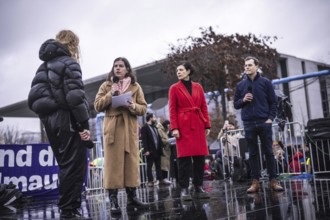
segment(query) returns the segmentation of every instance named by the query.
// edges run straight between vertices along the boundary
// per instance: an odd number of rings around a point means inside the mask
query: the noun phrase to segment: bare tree
[[[0,130],[0,142],[3,144],[28,144],[33,137],[32,136],[22,135],[22,134],[18,129],[17,127],[12,126],[8,126],[6,127],[1,127]]]
[[[48,143],[48,139],[46,134],[44,128],[43,124],[40,122],[40,132],[38,132],[20,131],[17,127],[18,126],[12,126],[0,127],[0,144],[21,144],[42,143]],[[96,131],[95,133],[96,128],[96,124],[94,119],[90,119],[89,121],[90,125],[91,139],[92,141],[96,141]]]
[[[167,56],[165,64],[162,70],[171,77],[175,77],[175,70],[178,62],[185,60],[189,61],[194,65],[196,72],[193,76],[193,80],[197,81],[201,83],[205,91],[219,91],[221,98],[221,115],[214,114],[215,119],[210,118],[215,121],[223,121],[227,118],[226,99],[231,99],[236,85],[240,80],[244,71],[244,58],[248,56],[254,56],[258,58],[261,64],[262,71],[265,76],[271,79],[276,78],[276,66],[279,55],[275,49],[268,46],[277,40],[277,37],[263,36],[258,37],[253,34],[241,35],[237,33],[232,35],[216,34],[212,27],[200,28],[202,36],[198,37],[188,36],[187,38],[178,40],[178,45],[170,44],[170,52]],[[216,126],[216,130],[219,130],[220,126]],[[217,108],[219,108],[219,103],[216,102]],[[211,131],[214,135],[216,131]],[[225,88],[228,92],[225,94]]]

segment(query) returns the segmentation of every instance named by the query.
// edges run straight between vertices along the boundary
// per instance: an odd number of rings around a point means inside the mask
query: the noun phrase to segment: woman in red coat
[[[176,140],[178,162],[179,182],[181,189],[181,198],[184,200],[192,200],[188,190],[191,167],[193,168],[193,182],[196,195],[203,197],[207,196],[202,188],[203,182],[205,155],[208,155],[208,148],[206,138],[210,131],[210,123],[207,106],[202,86],[198,83],[192,82],[190,77],[194,72],[193,66],[188,62],[184,62],[178,66],[176,71],[179,81],[171,86],[169,90],[169,106],[171,126],[172,133]]]

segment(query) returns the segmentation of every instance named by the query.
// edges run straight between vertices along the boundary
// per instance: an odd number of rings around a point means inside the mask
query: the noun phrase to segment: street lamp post
[[[212,101],[216,102],[215,103],[215,107],[217,119],[219,117],[220,113],[218,98],[220,96],[220,92],[216,90],[217,91],[209,91],[207,94],[207,98],[208,96],[209,100],[207,104],[209,105],[211,102]]]
[[[225,120],[229,114],[233,113],[233,110],[231,106],[232,105],[231,101],[227,99],[227,94],[228,92],[232,92],[232,89],[228,88],[225,88],[224,90],[223,97],[222,97],[221,98],[223,109],[226,112],[223,112],[223,116]],[[209,99],[207,104],[209,105],[213,100],[215,103],[217,113],[217,117],[219,117],[220,113],[220,111],[218,97],[222,95],[221,94],[218,90],[214,91],[210,91],[206,93],[206,95],[208,98]],[[223,100],[222,99],[223,98]]]

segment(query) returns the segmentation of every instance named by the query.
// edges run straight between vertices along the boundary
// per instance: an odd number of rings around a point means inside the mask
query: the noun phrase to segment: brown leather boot
[[[255,179],[253,179],[250,188],[247,189],[247,193],[255,193],[259,191],[260,185],[259,180]]]
[[[283,188],[280,184],[276,179],[272,179],[269,184],[270,184],[270,188],[275,191],[283,191]]]

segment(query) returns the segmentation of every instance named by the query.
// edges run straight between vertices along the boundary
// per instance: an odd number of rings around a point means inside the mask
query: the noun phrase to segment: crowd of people
[[[274,141],[273,144],[273,149],[275,157],[276,163],[276,169],[278,174],[285,173],[299,174],[303,172],[305,172],[309,174],[311,173],[311,169],[310,152],[308,147],[304,144],[292,145],[284,146],[282,142],[280,141]]]
[[[140,158],[139,139],[142,143],[143,154],[147,165],[147,187],[158,185],[172,185],[174,180],[181,191],[181,199],[185,201],[195,198],[209,198],[208,194],[203,187],[203,181],[217,178],[220,173],[230,173],[228,165],[224,165],[223,157],[240,158],[238,139],[242,138],[241,134],[235,134],[228,132],[237,129],[233,121],[225,122],[217,138],[224,147],[210,158],[207,140],[211,126],[206,102],[202,85],[192,80],[195,70],[191,62],[185,61],[178,64],[175,71],[178,81],[169,88],[169,120],[158,121],[155,114],[147,111],[147,105],[143,91],[129,62],[125,57],[119,57],[114,60],[107,78],[99,88],[95,98],[94,105],[96,111],[105,113],[103,125],[104,174],[104,188],[108,191],[111,215],[120,217],[122,210],[118,203],[118,190],[125,189],[127,196],[127,212],[133,212],[137,209],[148,209],[148,204],[138,199],[136,191],[140,184]],[[28,101],[30,109],[38,114],[45,128],[51,146],[60,168],[59,205],[62,220],[81,216],[79,209],[81,205],[81,193],[87,170],[85,141],[90,139],[89,122],[89,107],[86,100],[79,61],[80,56],[78,36],[69,29],[58,32],[55,39],[50,39],[41,45],[39,56],[43,62],[38,69],[32,84]],[[254,57],[247,57],[244,61],[245,76],[237,85],[234,97],[234,107],[241,110],[241,118],[243,122],[245,138],[248,151],[249,172],[253,182],[246,193],[257,193],[260,189],[260,167],[258,163],[258,138],[260,139],[269,177],[270,188],[275,191],[283,191],[282,187],[277,179],[277,163],[282,162],[283,154],[280,148],[273,152],[272,143],[272,123],[276,115],[277,100],[271,82],[259,73],[259,60]],[[283,168],[299,171],[299,166],[293,163]],[[147,122],[140,128],[138,121],[140,115]],[[291,161],[302,159],[298,151]],[[124,95],[129,98],[123,102],[119,101]]]

